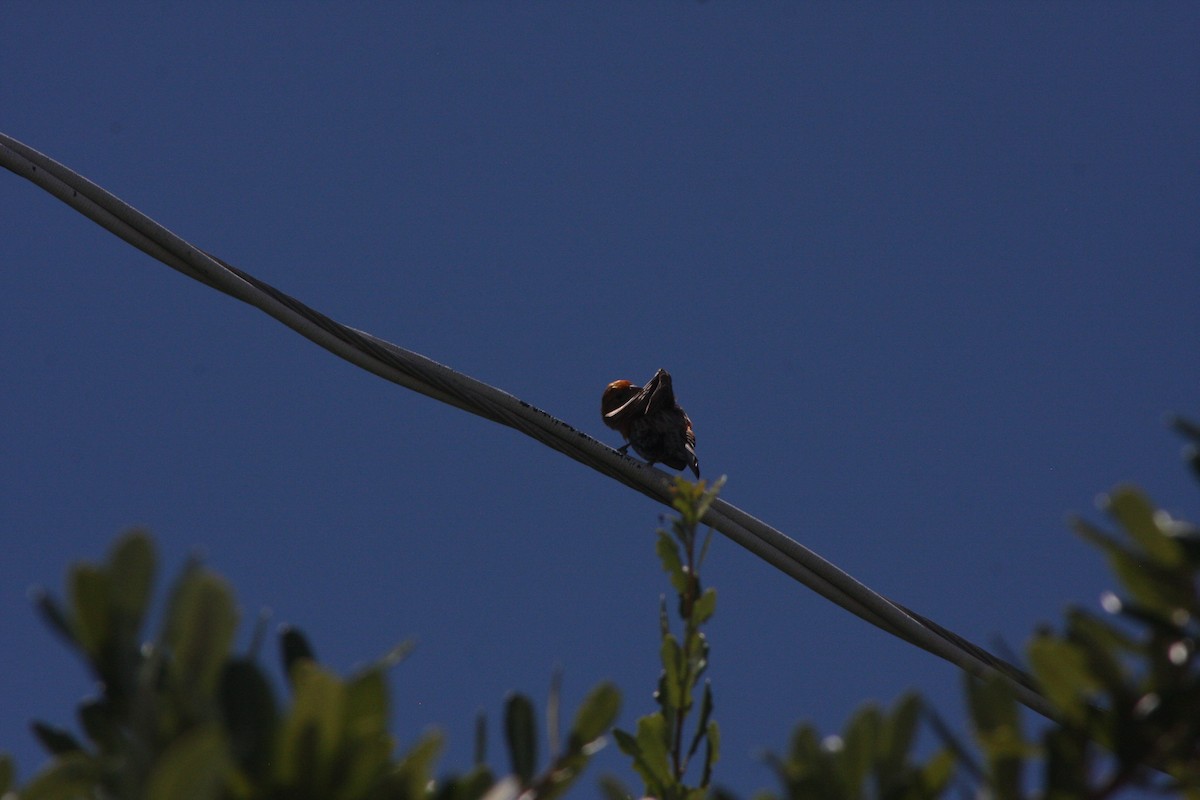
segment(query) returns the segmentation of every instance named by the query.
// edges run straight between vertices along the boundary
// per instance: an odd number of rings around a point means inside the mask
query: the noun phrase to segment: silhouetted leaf
[[[1044,738],[1045,748],[1045,796],[1057,798],[1068,798],[1087,797],[1090,793],[1088,789],[1088,777],[1089,765],[1087,755],[1087,741],[1080,734],[1061,728],[1048,730]]]
[[[1020,798],[1023,759],[1030,753],[1030,748],[1024,741],[1020,731],[1018,706],[1009,686],[996,675],[984,680],[967,677],[968,704],[977,739],[989,759],[989,783],[997,798]]]
[[[290,626],[282,626],[280,633],[281,655],[285,674],[290,677],[296,663],[304,660],[317,661],[313,650],[304,634],[297,628]]]
[[[257,776],[265,775],[272,757],[278,717],[276,702],[269,682],[257,664],[247,659],[238,658],[228,661],[222,672],[219,691],[219,697],[223,720],[229,735],[231,752],[236,760],[251,774]]]
[[[38,587],[32,590],[31,595],[36,608],[48,625],[71,645],[79,646],[74,628],[59,603],[43,588]]]
[[[106,641],[110,635],[109,577],[103,570],[91,564],[77,564],[70,571],[70,604],[76,638],[85,653],[94,663],[99,657]]]
[[[891,713],[882,725],[880,730],[878,759],[881,769],[890,775],[899,773],[908,760],[916,737],[917,726],[922,708],[922,702],[920,696],[914,692],[907,692],[894,704]]]
[[[107,698],[103,697],[88,700],[80,704],[78,711],[78,716],[81,726],[88,737],[103,749],[113,749],[117,746],[118,740],[121,735],[120,729],[123,723],[118,712],[112,708]]]
[[[513,770],[523,786],[529,786],[536,770],[537,755],[536,730],[533,706],[527,697],[519,694],[513,694],[506,703],[505,720],[506,742],[508,747]]]
[[[720,756],[720,734],[718,724],[710,719],[706,727],[706,746],[704,766],[701,782],[701,787],[706,787],[710,785],[712,776],[712,771]]]
[[[61,755],[84,750],[82,746],[74,736],[65,729],[40,721],[31,722],[31,729],[35,736],[46,750],[53,755]]]
[[[1135,639],[1104,620],[1084,610],[1076,608],[1069,608],[1066,613],[1067,626],[1073,636],[1082,636],[1113,652],[1135,652],[1141,649],[1141,645]]]

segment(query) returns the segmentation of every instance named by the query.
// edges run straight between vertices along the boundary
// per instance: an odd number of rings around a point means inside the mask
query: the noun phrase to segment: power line
[[[665,473],[622,454],[555,417],[503,391],[404,348],[342,324],[179,237],[96,184],[21,142],[0,133],[0,165],[27,179],[150,256],[196,280],[259,309],[334,354],[385,379],[461,409],[515,429],[585,465],[669,506],[671,480]],[[719,498],[704,518],[705,523],[817,593],[873,625],[946,660],[975,676],[1001,675],[1024,705],[1052,719],[1056,716],[1028,674],[938,624],[877,593],[788,536]]]

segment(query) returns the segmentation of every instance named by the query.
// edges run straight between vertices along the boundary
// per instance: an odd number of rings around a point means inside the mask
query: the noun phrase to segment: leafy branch
[[[613,732],[620,749],[632,758],[634,767],[644,782],[645,794],[666,800],[703,797],[711,784],[713,767],[719,756],[719,728],[712,715],[714,705],[711,684],[705,681],[701,695],[698,718],[689,736],[687,722],[695,706],[697,689],[708,664],[709,646],[701,627],[712,617],[716,607],[716,591],[712,588],[703,589],[699,572],[712,537],[710,529],[697,551],[700,522],[723,484],[723,478],[707,489],[704,481],[693,483],[679,476],[672,486],[672,504],[678,515],[672,519],[670,532],[659,528],[656,551],[675,592],[682,631],[678,638],[671,630],[665,595],[660,604],[660,655],[663,668],[654,697],[660,709],[638,720],[635,734],[618,729]],[[704,750],[699,782],[693,788],[684,783],[688,769],[703,743]],[[609,785],[609,795],[629,796],[614,783]]]
[[[42,590],[34,600],[45,620],[83,660],[102,689],[99,696],[84,702],[77,713],[84,737],[43,721],[33,723],[34,734],[52,756],[52,762],[19,791],[22,800],[71,800],[75,798],[176,798],[394,800],[446,798],[556,798],[568,790],[603,743],[619,709],[620,696],[612,684],[600,683],[583,700],[566,739],[544,772],[536,775],[536,738],[529,699],[517,694],[508,701],[506,735],[514,774],[498,780],[481,761],[465,775],[435,779],[433,770],[444,739],[434,731],[419,738],[399,756],[389,728],[389,694],[386,675],[410,650],[404,643],[346,679],[320,665],[309,642],[298,629],[284,628],[279,642],[291,699],[281,703],[255,654],[237,655],[231,651],[238,620],[233,594],[224,580],[193,560],[172,586],[162,627],[156,637],[143,643],[142,629],[153,589],[156,558],[151,538],[140,531],[118,538],[104,564],[78,563],[70,570],[66,605]],[[0,796],[16,787],[12,762],[0,755]]]

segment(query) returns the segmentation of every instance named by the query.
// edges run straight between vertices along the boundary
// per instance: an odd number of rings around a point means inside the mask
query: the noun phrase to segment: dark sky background
[[[1194,3],[716,3],[287,5],[7,4],[0,6],[1,129],[96,181],[179,234],[334,317],[493,384],[616,446],[597,413],[604,384],[668,368],[694,424],[705,477],[729,476],[724,497],[800,540],[872,587],[985,646],[1020,650],[1034,627],[1112,586],[1100,556],[1068,532],[1068,513],[1099,519],[1095,495],[1130,480],[1175,514],[1197,520],[1200,508],[1163,413],[1200,414],[1196,345],[1200,329],[1200,6]],[[94,690],[85,672],[36,618],[26,596],[32,584],[60,590],[70,561],[101,557],[119,531],[142,524],[157,536],[167,580],[197,550],[235,585],[243,615],[241,647],[261,609],[307,632],[324,662],[345,673],[411,636],[418,650],[392,672],[395,730],[403,746],[434,723],[451,737],[443,769],[468,768],[474,716],[482,709],[496,726],[509,690],[543,699],[555,667],[563,667],[568,709],[598,680],[614,679],[624,691],[623,728],[654,708],[659,595],[669,588],[653,551],[660,506],[518,434],[394,386],[343,363],[264,316],[153,261],[7,171],[0,175],[0,675],[0,742],[28,777],[43,761],[26,728],[31,717],[72,724],[74,703]],[[861,702],[922,690],[961,728],[960,678],[954,667],[872,628],[719,538],[704,575],[720,596],[709,634],[723,753],[716,779],[744,795],[773,783],[760,754],[781,749],[801,718],[834,732]],[[639,785],[613,745],[584,779],[586,798],[602,770]],[[494,735],[492,764],[507,767]]]

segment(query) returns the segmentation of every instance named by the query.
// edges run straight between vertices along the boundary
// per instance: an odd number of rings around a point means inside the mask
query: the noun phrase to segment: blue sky
[[[0,51],[1,129],[101,184],[177,233],[334,317],[496,385],[615,445],[597,412],[604,384],[668,368],[695,427],[705,477],[729,476],[723,497],[783,530],[874,588],[983,645],[1020,648],[1033,627],[1111,586],[1100,557],[1070,534],[1064,520],[1119,482],[1135,481],[1175,514],[1200,519],[1196,494],[1162,414],[1200,414],[1195,345],[1200,335],[1200,10],[1192,3],[746,4],[706,3],[209,6],[6,4],[0,18],[12,35]],[[436,722],[452,739],[443,767],[466,768],[475,713],[497,720],[510,689],[543,698],[555,666],[563,667],[569,708],[598,680],[614,679],[624,691],[623,727],[649,711],[657,672],[657,599],[668,587],[652,550],[660,506],[516,433],[386,383],[331,356],[269,319],[154,262],[22,180],[0,173],[0,439],[0,533],[7,545],[0,573],[0,742],[28,776],[42,761],[26,729],[33,716],[65,723],[90,687],[84,672],[34,616],[25,594],[32,584],[60,590],[70,560],[101,557],[118,531],[143,524],[156,535],[168,576],[196,550],[235,585],[248,630],[261,608],[307,632],[324,661],[345,672],[412,636],[419,647],[393,674],[395,730],[405,743]],[[725,750],[716,778],[744,795],[773,781],[757,758],[805,718],[834,731],[864,699],[888,702],[913,687],[961,720],[957,670],[852,618],[723,539],[711,548],[706,580],[719,591],[711,670]],[[637,784],[614,746],[599,766]]]

